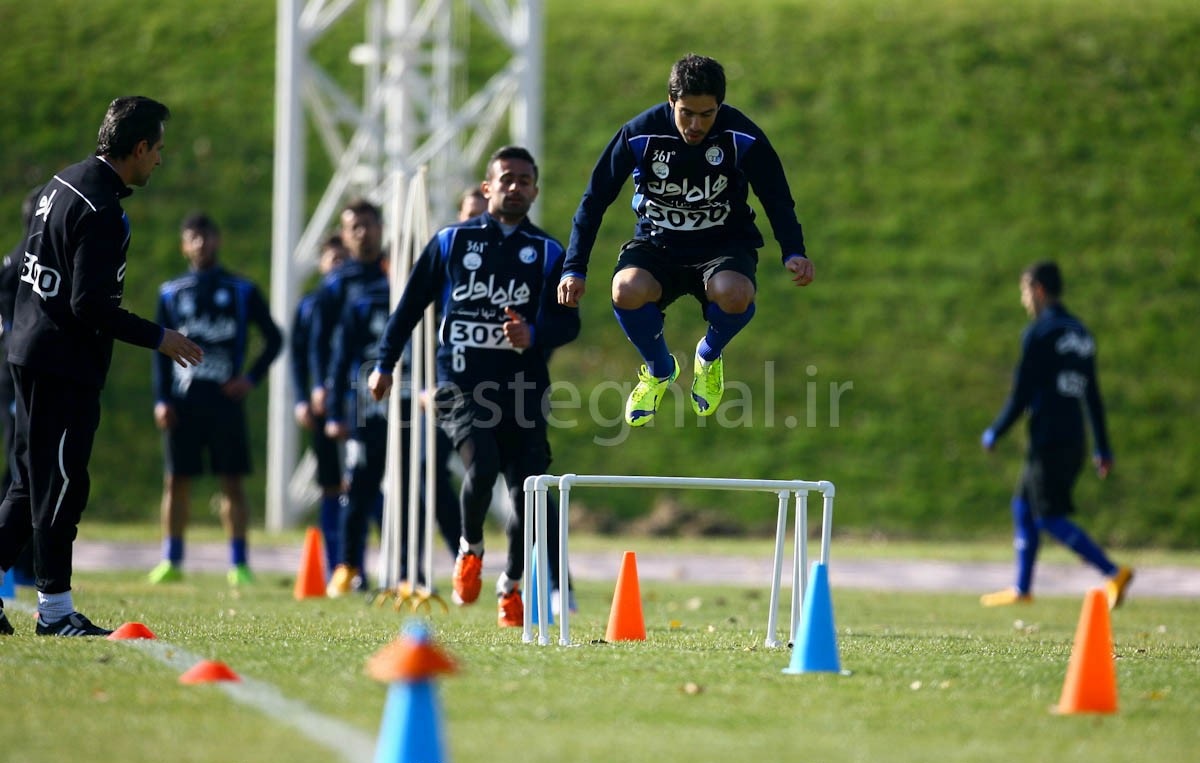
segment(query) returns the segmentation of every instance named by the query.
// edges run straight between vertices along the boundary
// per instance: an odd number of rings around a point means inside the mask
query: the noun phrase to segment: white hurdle
[[[526,581],[530,579],[535,539],[543,539],[537,544],[539,584],[536,591],[539,616],[537,643],[544,646],[550,643],[548,620],[550,567],[547,541],[548,488],[555,484],[559,491],[559,538],[560,578],[558,582],[560,645],[570,646],[569,616],[568,514],[572,487],[672,488],[772,492],[778,497],[778,507],[770,606],[765,644],[768,648],[780,646],[776,638],[778,601],[780,593],[789,500],[792,495],[795,501],[794,543],[789,641],[795,640],[808,574],[807,521],[807,498],[811,491],[821,492],[823,499],[820,562],[829,565],[833,504],[836,488],[830,481],[779,480],[613,475],[544,475],[529,476],[524,483],[524,565]],[[532,607],[527,599],[524,610],[523,641],[530,644],[533,640]]]

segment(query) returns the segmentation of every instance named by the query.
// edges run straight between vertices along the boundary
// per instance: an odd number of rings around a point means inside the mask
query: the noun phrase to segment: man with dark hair
[[[42,189],[26,239],[12,334],[8,348],[17,390],[15,452],[18,471],[0,507],[0,574],[9,569],[26,543],[33,543],[38,605],[37,634],[56,636],[101,636],[110,633],[75,610],[71,589],[73,540],[87,502],[90,483],[87,469],[100,416],[100,393],[107,376],[115,340],[154,349],[184,368],[200,364],[204,351],[191,339],[121,308],[130,236],[128,218],[120,203],[137,186],[145,186],[161,160],[167,107],[151,98],[122,97],[111,102],[99,132],[96,155],[58,172]],[[0,633],[12,633],[12,628],[0,606]]]
[[[675,62],[668,81],[668,101],[653,107],[624,124],[598,159],[575,215],[557,298],[562,305],[577,307],[585,291],[588,262],[606,209],[614,202],[631,173],[634,180],[635,237],[622,246],[610,288],[615,317],[645,362],[626,404],[625,421],[633,427],[651,423],[662,397],[681,369],[664,340],[665,308],[679,297],[691,294],[700,304],[709,327],[695,349],[691,403],[698,416],[714,414],[724,392],[723,350],[737,333],[749,323],[755,310],[757,251],[764,243],[747,200],[751,188],[761,203],[782,250],[782,261],[797,286],[807,286],[813,279],[813,266],[806,256],[803,236],[780,159],[760,128],[739,111],[725,104],[725,72],[717,60],[692,54]]]
[[[372,202],[362,197],[349,200],[339,214],[339,234],[349,256],[348,260],[325,277],[314,294],[309,335],[309,367],[311,375],[310,412],[316,418],[326,418],[331,407],[330,392],[334,387],[336,370],[333,366],[333,351],[336,334],[347,304],[355,300],[370,288],[380,284],[386,289],[387,279],[383,269],[383,212]],[[365,538],[348,539],[344,534],[347,520],[354,524],[348,495],[339,495],[336,538],[331,555],[334,565],[330,581],[331,590],[347,593],[353,588],[365,588],[365,578],[360,574],[365,568]],[[344,448],[341,470],[346,480],[366,454],[361,448]],[[368,515],[381,528],[383,507],[382,494],[377,483],[371,491],[376,497]],[[354,558],[343,558],[341,550],[348,547],[356,553]],[[345,567],[339,576],[337,566]],[[369,532],[369,524],[362,529]]]
[[[219,261],[221,238],[217,223],[205,213],[193,213],[183,220],[180,231],[181,250],[188,263],[189,273],[163,284],[160,290],[157,319],[160,324],[183,332],[203,348],[208,362],[196,368],[177,368],[161,357],[154,366],[155,421],[164,438],[164,486],[162,502],[163,561],[148,574],[152,583],[175,582],[183,578],[184,536],[189,519],[192,479],[205,473],[205,454],[212,472],[218,477],[221,496],[220,517],[230,542],[229,584],[237,586],[253,581],[247,558],[248,505],[243,482],[252,469],[244,400],[264,378],[282,346],[282,335],[260,290],[252,282],[223,268]],[[250,326],[254,327],[262,340],[262,349],[245,372]]]
[[[392,371],[428,305],[436,301],[441,320],[436,358],[438,387],[433,400],[438,420],[459,453],[466,471],[461,492],[462,532],[453,577],[453,600],[459,604],[471,604],[480,596],[485,520],[496,479],[503,473],[515,508],[521,506],[524,477],[545,472],[550,462],[545,399],[550,383],[546,357],[549,350],[574,340],[580,328],[578,311],[559,306],[553,291],[561,275],[563,249],[560,243],[532,224],[527,214],[538,194],[538,169],[532,156],[524,148],[508,146],[490,156],[482,188],[489,205],[484,215],[439,229],[420,255],[380,341],[377,364],[367,383],[374,398],[381,401],[393,386]],[[524,512],[515,509],[507,528],[508,562],[497,583],[498,623],[503,627],[521,626],[524,618],[519,586],[523,572]],[[554,543],[550,545],[551,575],[558,569]]]
[[[1072,492],[1084,462],[1085,436],[1082,408],[1086,408],[1094,443],[1094,460],[1100,479],[1106,478],[1113,464],[1095,363],[1096,344],[1090,332],[1061,302],[1063,286],[1060,270],[1054,262],[1038,262],[1023,271],[1020,282],[1021,303],[1034,320],[1023,333],[1021,357],[1014,374],[1013,388],[1003,409],[982,437],[982,446],[990,453],[998,439],[1029,409],[1029,440],[1026,459],[1012,504],[1016,558],[1016,584],[1011,588],[984,595],[980,602],[987,607],[1032,602],[1032,584],[1043,529],[1108,578],[1106,588],[1110,609],[1121,605],[1134,573],[1130,567],[1118,567],[1080,527],[1068,518],[1074,511]]]

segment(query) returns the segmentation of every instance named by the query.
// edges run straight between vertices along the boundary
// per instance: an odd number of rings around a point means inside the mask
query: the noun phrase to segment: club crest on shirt
[[[723,150],[717,146],[710,146],[705,153],[705,158],[710,165],[717,166],[721,164],[724,158]]]
[[[537,253],[536,249],[530,246],[526,246],[520,250],[518,256],[520,261],[525,264],[531,264],[535,262],[537,258]]]
[[[670,170],[668,165],[665,163],[660,161],[656,161],[651,164],[651,169],[655,176],[661,179],[665,179],[669,174]]]
[[[214,295],[214,302],[216,306],[224,308],[230,304],[231,298],[229,291],[226,289],[218,289]]]
[[[482,265],[482,258],[480,254],[475,252],[468,252],[463,258],[462,263],[464,268],[470,271],[478,270]]]

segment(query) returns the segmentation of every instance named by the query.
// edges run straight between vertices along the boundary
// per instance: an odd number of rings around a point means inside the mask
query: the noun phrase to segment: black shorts
[[[203,405],[175,404],[176,426],[164,434],[165,470],[167,474],[188,477],[205,474],[204,456],[207,451],[209,459],[209,472],[223,476],[245,476],[251,472],[248,434],[243,404],[234,400]]]
[[[449,385],[438,388],[433,398],[439,427],[456,449],[470,436],[481,431],[493,432],[504,462],[524,464],[538,474],[548,468],[551,459],[546,420],[536,408],[524,407],[520,418],[514,413],[514,406],[510,401],[507,405],[491,400],[480,401],[469,391],[465,392],[456,386]]]
[[[1017,489],[1019,496],[1025,499],[1036,517],[1049,518],[1067,516],[1074,512],[1072,494],[1074,486],[1082,470],[1084,459],[1084,449],[1080,446],[1068,446],[1040,450],[1029,455],[1021,473]]]
[[[632,239],[622,246],[614,272],[633,267],[647,270],[662,286],[662,297],[656,304],[662,310],[683,295],[690,294],[699,301],[703,315],[708,305],[706,290],[707,281],[715,274],[724,271],[734,271],[747,277],[756,288],[757,250],[743,245],[732,245],[686,253],[656,244],[645,239]]]
[[[310,446],[316,460],[316,483],[323,488],[337,488],[341,486],[343,479],[342,458],[339,452],[339,442],[327,436],[324,431],[325,423],[325,417],[314,417],[314,428],[310,432]]]

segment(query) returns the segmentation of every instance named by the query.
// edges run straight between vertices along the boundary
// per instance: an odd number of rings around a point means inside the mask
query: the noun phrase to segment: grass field
[[[487,603],[431,617],[436,640],[462,667],[439,684],[449,755],[457,761],[895,761],[990,761],[1013,759],[1074,761],[1189,760],[1195,751],[1194,698],[1200,690],[1200,611],[1191,600],[1134,599],[1112,617],[1121,710],[1112,716],[1055,716],[1049,712],[1061,691],[1082,601],[1049,597],[1021,610],[982,610],[973,596],[839,591],[834,573],[832,595],[841,665],[851,674],[784,675],[792,652],[762,647],[768,597],[765,588],[709,587],[642,581],[641,595],[649,639],[640,643],[602,644],[612,593],[611,584],[581,583],[572,648],[524,646],[518,630],[498,630]],[[378,735],[386,688],[363,675],[366,659],[396,636],[404,617],[359,599],[293,601],[290,576],[264,575],[256,587],[232,593],[218,576],[196,575],[177,588],[150,588],[139,573],[104,573],[76,579],[79,607],[101,623],[143,622],[158,635],[157,643],[34,638],[30,619],[8,603],[19,634],[0,643],[0,681],[6,697],[0,719],[3,763],[57,761],[68,751],[87,750],[121,763],[168,760],[184,762],[365,760],[361,749]],[[193,659],[222,660],[244,679],[242,702],[215,685],[182,686],[177,678]],[[244,701],[266,696],[275,716]],[[26,588],[16,606],[29,606]]]

